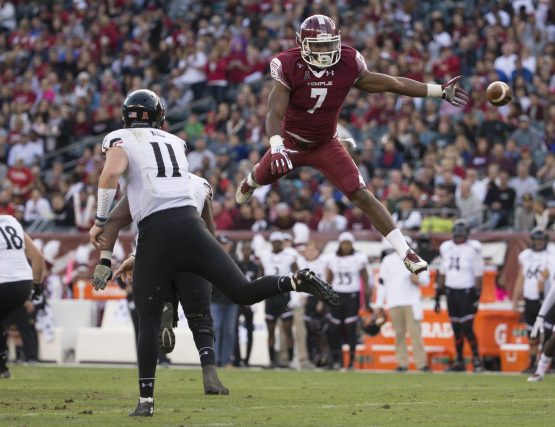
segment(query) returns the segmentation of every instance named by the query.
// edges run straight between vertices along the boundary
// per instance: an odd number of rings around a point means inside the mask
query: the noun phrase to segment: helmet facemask
[[[329,34],[320,34],[315,37],[307,37],[301,39],[300,34],[296,34],[300,42],[301,55],[304,60],[308,64],[318,68],[326,68],[335,65],[340,60],[341,52],[341,40],[340,35],[333,36]]]

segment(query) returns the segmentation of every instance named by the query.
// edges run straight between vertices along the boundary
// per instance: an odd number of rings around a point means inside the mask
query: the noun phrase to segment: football
[[[505,82],[499,81],[495,81],[488,86],[486,90],[486,97],[488,101],[493,105],[498,107],[508,104],[512,99],[512,91],[510,87]]]

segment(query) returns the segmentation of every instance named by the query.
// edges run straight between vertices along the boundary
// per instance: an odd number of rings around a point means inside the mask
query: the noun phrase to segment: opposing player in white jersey
[[[275,348],[275,330],[278,319],[281,319],[286,338],[289,362],[293,359],[294,344],[292,327],[293,317],[293,310],[288,306],[291,298],[288,293],[283,293],[266,299],[265,304],[265,316],[268,333],[268,347],[270,362],[270,367],[282,367],[278,360]],[[270,234],[269,239],[273,249],[261,252],[259,258],[265,275],[275,274],[280,275],[287,274],[288,272],[298,270],[297,261],[297,253],[293,250],[284,250],[283,245],[283,233],[279,231],[275,231]]]
[[[164,306],[159,335],[160,349],[166,353],[172,352],[175,345],[175,336],[172,328],[177,319],[177,312],[178,298],[181,303],[195,342],[198,351],[202,369],[204,390],[206,395],[229,394],[229,390],[222,384],[217,374],[214,347],[215,335],[212,318],[210,314],[211,294],[211,284],[198,275],[190,273],[178,273],[174,280],[175,300],[164,302]],[[130,224],[132,220],[127,197],[123,197],[117,205],[110,213],[101,241],[102,245],[100,264],[96,266],[93,276],[93,284],[96,289],[103,289],[112,275],[111,266],[112,251],[120,229]],[[197,211],[211,233],[215,233],[212,215],[212,205],[213,191],[208,182],[203,178],[190,174],[192,194]],[[114,276],[133,271],[135,258],[133,254],[121,264]]]
[[[435,301],[435,310],[438,314],[440,310],[440,297],[442,293],[446,294],[448,311],[453,330],[457,355],[457,360],[448,370],[453,371],[465,371],[463,356],[464,337],[468,342],[472,350],[474,371],[482,371],[482,365],[480,360],[477,339],[473,329],[474,316],[478,309],[484,265],[481,249],[481,243],[475,240],[468,240],[469,228],[465,220],[457,220],[454,224],[452,229],[453,239],[442,243],[440,247],[441,264],[437,282]]]
[[[33,299],[41,298],[44,269],[44,260],[40,252],[31,239],[23,230],[18,221],[12,215],[0,215],[0,379],[10,377],[10,372],[7,366],[7,337],[3,322],[12,311],[23,305],[33,292]]]
[[[367,270],[368,262],[366,254],[354,250],[354,236],[349,232],[343,232],[338,238],[339,246],[337,252],[326,256],[327,280],[339,295],[340,305],[331,309],[327,316],[328,320],[328,337],[330,348],[329,368],[336,369],[343,366],[342,343],[342,324],[345,328],[350,349],[349,368],[353,368],[357,339],[357,323],[359,319],[359,310],[363,304],[367,308],[371,293],[369,277]],[[364,292],[361,299],[361,282]]]
[[[526,380],[529,382],[537,382],[542,381],[551,364],[555,351],[555,286],[550,286],[542,303],[530,334],[530,338],[539,340],[542,334],[544,337],[541,355],[534,373]],[[547,289],[546,283],[555,278],[555,266],[553,262],[555,259],[555,254],[549,252],[551,262],[543,272],[538,280],[538,289]]]
[[[307,295],[304,306],[304,316],[305,326],[307,333],[307,349],[309,360],[318,367],[326,365],[329,355],[329,350],[327,337],[325,332],[326,316],[326,308],[318,299],[311,295]],[[320,254],[320,250],[315,241],[310,240],[307,244],[302,256],[298,257],[298,262],[299,268],[307,268],[314,272],[319,278],[326,279],[326,258]]]
[[[103,142],[103,150],[106,154],[106,162],[99,181],[96,222],[89,232],[91,242],[97,246],[114,200],[119,181],[126,186],[131,216],[138,224],[139,232],[133,280],[133,289],[140,325],[138,342],[139,388],[139,403],[129,416],[153,416],[153,397],[157,359],[158,335],[161,322],[163,303],[172,297],[174,277],[181,272],[195,273],[205,278],[237,304],[252,304],[274,295],[295,290],[316,294],[331,304],[337,304],[337,296],[328,284],[316,278],[311,271],[302,270],[291,276],[268,276],[249,282],[233,260],[209,232],[196,210],[191,191],[184,141],[160,129],[164,119],[164,110],[157,95],[147,90],[139,90],[129,94],[122,107],[123,129],[108,133]]]
[[[530,235],[530,248],[524,250],[518,255],[519,266],[519,270],[513,293],[513,310],[518,312],[518,302],[523,296],[524,300],[524,319],[529,337],[530,353],[530,361],[529,366],[523,373],[533,373],[535,369],[539,344],[539,337],[531,337],[530,334],[538,314],[545,295],[549,290],[544,288],[545,285],[549,286],[549,281],[541,280],[542,274],[548,267],[550,262],[553,262],[553,255],[547,251],[548,236],[542,228],[535,228]]]

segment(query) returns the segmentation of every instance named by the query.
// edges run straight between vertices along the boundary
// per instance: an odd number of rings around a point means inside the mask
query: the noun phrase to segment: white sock
[[[139,403],[143,403],[147,402],[149,403],[153,403],[153,398],[151,397],[145,397],[147,398],[140,397],[139,399]]]
[[[536,374],[542,377],[546,375],[545,374],[551,362],[552,358],[547,356],[543,353],[542,353],[539,360],[536,371]]]
[[[403,260],[406,256],[406,252],[410,249],[404,237],[399,229],[394,229],[385,237],[391,245],[400,256]]]
[[[252,176],[252,172],[250,172],[247,177],[246,180],[248,185],[252,187],[258,188],[259,186],[258,182],[257,184],[256,182]]]

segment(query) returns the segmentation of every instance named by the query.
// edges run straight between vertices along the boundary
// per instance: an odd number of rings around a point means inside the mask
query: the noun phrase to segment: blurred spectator
[[[339,214],[339,210],[337,205],[333,200],[328,200],[324,206],[322,219],[319,222],[317,228],[319,232],[344,231],[347,227],[347,219],[343,216]]]
[[[509,186],[509,175],[507,171],[500,171],[498,180],[498,184],[492,180],[489,184],[488,189],[484,203],[488,208],[489,218],[489,229],[497,229],[509,225],[513,215],[513,211],[515,206],[516,194],[515,190]]]
[[[535,195],[538,188],[538,184],[537,180],[529,175],[529,169],[527,164],[521,161],[517,167],[517,176],[513,178],[509,181],[509,186],[515,190],[516,196],[515,202],[518,206],[522,199],[523,194],[528,193]],[[501,169],[503,170],[508,172],[506,169]]]
[[[473,184],[468,180],[462,180],[460,187],[460,193],[456,198],[456,205],[459,211],[459,218],[465,219],[469,227],[474,227],[482,223],[483,209],[482,203],[471,190]]]
[[[216,163],[216,157],[213,152],[207,149],[206,140],[202,138],[200,138],[195,141],[194,147],[194,151],[190,152],[187,157],[190,172],[195,173],[199,171],[212,169]]]
[[[42,193],[37,189],[32,190],[30,199],[26,202],[25,206],[24,221],[29,224],[35,221],[44,220],[49,220],[52,216],[52,212],[50,204],[47,199],[43,197]]]
[[[535,225],[534,200],[532,194],[528,193],[524,193],[522,197],[522,201],[521,205],[517,207],[515,211],[514,226],[515,231],[529,231],[533,229]]]

